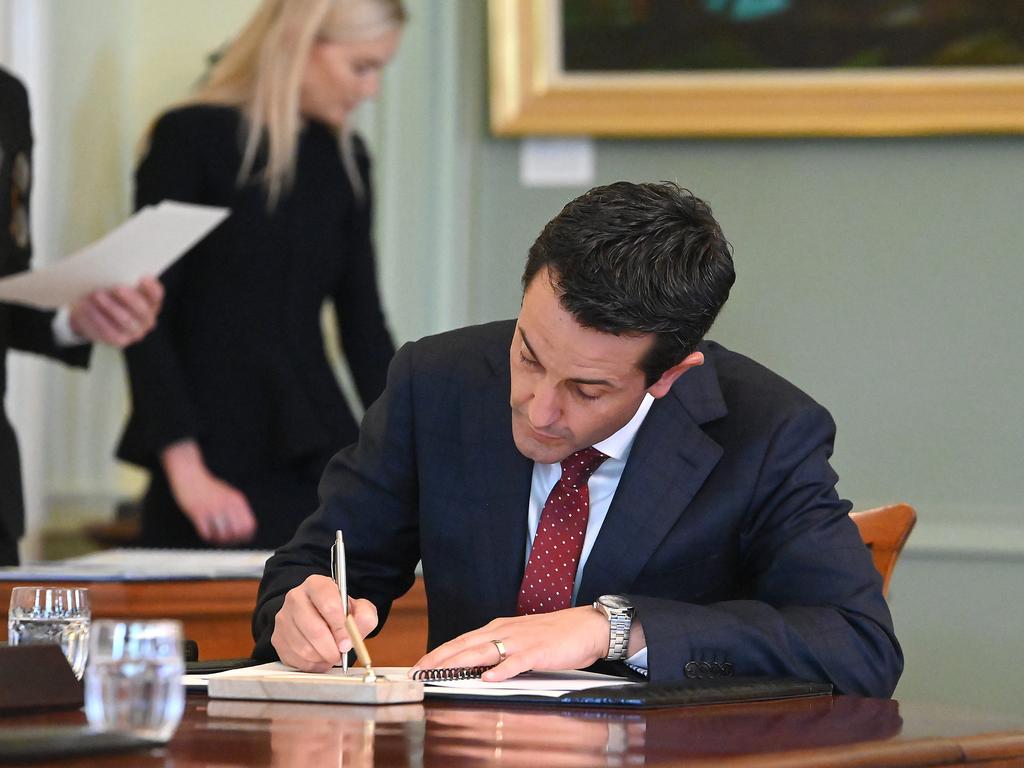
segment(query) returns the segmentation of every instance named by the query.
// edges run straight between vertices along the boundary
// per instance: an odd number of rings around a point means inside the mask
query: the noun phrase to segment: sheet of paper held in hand
[[[94,243],[54,264],[32,271],[20,273],[0,280],[0,300],[50,309],[69,304],[90,291],[118,284],[133,285],[146,275],[156,277],[228,216],[229,209],[165,201],[156,206],[146,206],[121,225]]]

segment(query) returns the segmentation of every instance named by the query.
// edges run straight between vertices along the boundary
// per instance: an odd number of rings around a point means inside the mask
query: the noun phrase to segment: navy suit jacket
[[[827,412],[801,391],[753,361],[710,342],[702,345],[706,364],[685,373],[666,396],[655,402],[639,431],[605,521],[584,569],[577,604],[587,604],[606,592],[630,596],[646,634],[651,680],[679,680],[691,662],[733,666],[736,675],[789,675],[832,682],[841,692],[889,697],[902,669],[902,656],[872,560],[834,487],[837,478],[829,464],[835,425]],[[416,563],[421,560],[428,603],[430,648],[502,616],[513,616],[524,567],[532,462],[517,452],[511,433],[509,352],[515,323],[507,321],[458,330],[406,345],[393,360],[385,393],[366,413],[358,443],[335,455],[320,485],[321,506],[267,564],[254,621],[257,658],[274,658],[270,636],[285,593],[313,573],[330,574],[329,553],[335,528],[345,531],[350,594],[374,601],[383,624],[392,601],[412,586]]]

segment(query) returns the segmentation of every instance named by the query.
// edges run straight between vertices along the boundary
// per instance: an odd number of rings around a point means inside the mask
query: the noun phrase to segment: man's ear
[[[664,372],[660,378],[646,390],[655,398],[660,398],[667,394],[678,378],[684,373],[691,368],[704,364],[704,356],[702,352],[695,351],[678,363]]]

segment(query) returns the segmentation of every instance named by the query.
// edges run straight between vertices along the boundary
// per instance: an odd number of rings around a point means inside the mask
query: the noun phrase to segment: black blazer
[[[32,139],[27,92],[17,79],[0,68],[0,277],[29,270],[31,258],[31,243],[28,229],[29,199],[32,165]],[[73,365],[87,366],[90,350],[88,345],[66,348],[57,346],[52,331],[53,313],[9,304],[0,303],[0,490],[0,541],[14,542],[24,533],[23,504],[19,457],[15,435],[5,413],[3,403],[6,390],[6,353],[8,348],[47,355]]]
[[[736,675],[788,675],[831,682],[842,692],[889,697],[902,670],[902,656],[872,560],[834,487],[837,478],[829,464],[835,425],[827,412],[802,392],[758,364],[713,343],[705,343],[705,365],[688,371],[665,397],[655,402],[639,431],[618,488],[583,573],[577,602],[584,605],[609,592],[631,597],[646,634],[652,681],[682,679],[688,664],[732,664]],[[329,551],[335,528],[345,531],[351,595],[372,599],[384,621],[391,602],[411,586],[417,561],[421,560],[428,603],[430,648],[514,611],[524,568],[532,463],[517,451],[511,433],[509,351],[515,323],[501,322],[442,334],[403,347],[392,364],[385,394],[367,411],[358,444],[336,454],[320,483],[322,505],[266,565],[254,621],[257,657],[274,658],[270,636],[285,593],[313,573],[329,574]]]
[[[152,544],[193,545],[201,543],[172,500],[159,463],[159,454],[168,444],[188,437],[198,440],[210,470],[247,493],[261,527],[254,545],[275,546],[286,540],[316,500],[315,484],[334,450],[355,440],[358,428],[325,355],[320,319],[324,299],[333,299],[344,352],[364,405],[381,393],[394,347],[385,325],[377,289],[370,226],[369,158],[357,142],[357,159],[367,197],[359,200],[344,169],[335,134],[324,126],[310,122],[300,136],[294,184],[272,212],[267,211],[265,194],[257,181],[238,188],[242,127],[238,111],[229,107],[193,106],[166,112],[155,125],[148,151],[136,174],[136,207],[171,200],[230,207],[231,217],[163,274],[166,300],[155,331],[126,351],[133,407],[117,455],[150,470],[155,477],[143,510],[143,526]]]

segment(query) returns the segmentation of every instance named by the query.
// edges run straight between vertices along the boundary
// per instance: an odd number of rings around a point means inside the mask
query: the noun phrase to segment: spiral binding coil
[[[483,666],[462,667],[427,669],[421,669],[413,673],[412,679],[419,681],[431,682],[461,680],[479,678],[486,671],[496,665],[485,665]]]

